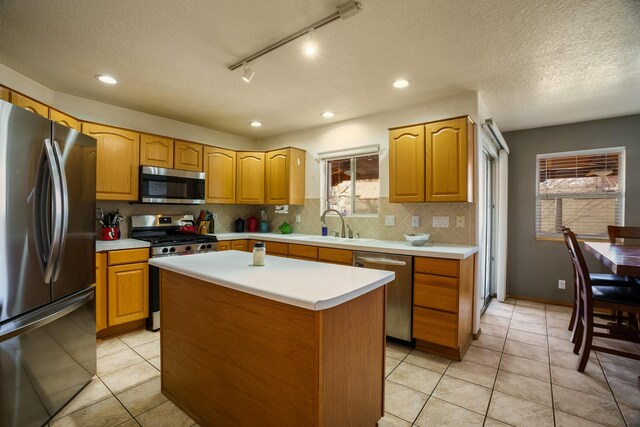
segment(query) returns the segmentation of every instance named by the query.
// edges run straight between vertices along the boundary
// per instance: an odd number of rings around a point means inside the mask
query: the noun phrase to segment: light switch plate
[[[432,224],[434,228],[448,228],[449,226],[449,217],[447,216],[434,216],[433,219],[433,224]]]
[[[212,219],[215,221],[217,221],[217,213],[212,213]]]
[[[465,216],[457,216],[456,219],[456,227],[459,228],[465,228],[465,220],[466,220]]]
[[[411,226],[416,228],[419,227],[420,227],[420,216],[418,215],[412,215],[412,222]]]
[[[385,226],[395,226],[395,215],[385,215]]]
[[[301,216],[300,214],[296,214],[295,217],[295,221],[296,223],[300,223],[301,221]]]

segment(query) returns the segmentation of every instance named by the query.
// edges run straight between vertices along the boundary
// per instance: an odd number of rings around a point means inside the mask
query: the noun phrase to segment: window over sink
[[[378,215],[380,187],[379,189],[379,155],[376,153],[357,155],[339,158],[333,158],[324,160],[326,182],[324,200],[326,209],[335,209],[343,215],[366,214]]]

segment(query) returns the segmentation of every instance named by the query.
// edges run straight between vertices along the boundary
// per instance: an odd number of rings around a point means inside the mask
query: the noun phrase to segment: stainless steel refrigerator
[[[0,100],[0,426],[39,426],[44,424],[84,387],[90,382],[96,371],[95,305],[93,284],[95,280],[95,179],[96,141],[92,138]]]

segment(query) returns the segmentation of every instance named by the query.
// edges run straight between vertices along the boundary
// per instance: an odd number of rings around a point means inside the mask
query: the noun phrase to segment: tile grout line
[[[629,426],[626,418],[620,407],[620,405],[612,388],[610,382],[609,384],[609,379],[603,367],[602,367],[598,352],[594,351],[597,360],[599,364],[604,376],[615,403],[618,410],[619,411],[624,423],[625,423],[625,426]]]
[[[497,382],[497,378],[499,374],[503,356],[504,356],[504,352],[506,345],[508,333],[509,332],[513,314],[513,310],[509,319],[509,323],[507,327],[507,331],[502,348],[500,355],[500,359],[496,373],[496,377],[494,378],[494,382],[491,388],[491,391],[489,401],[485,415],[485,420],[484,418],[483,426],[486,424],[488,416],[489,409],[492,401],[495,388]],[[497,421],[504,422],[499,420]]]
[[[556,419],[556,413],[554,395],[554,389],[553,376],[551,368],[551,346],[549,341],[547,315],[546,305],[545,307],[545,328],[547,332],[547,354],[549,370],[550,389],[551,395],[552,415],[554,426],[558,425],[557,424]]]

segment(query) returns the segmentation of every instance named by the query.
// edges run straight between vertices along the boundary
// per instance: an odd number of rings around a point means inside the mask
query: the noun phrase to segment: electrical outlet
[[[456,227],[459,228],[465,228],[465,220],[466,220],[465,216],[456,216]]]
[[[300,214],[296,214],[295,217],[295,221],[296,223],[300,223],[301,221],[301,216]]]
[[[395,215],[385,215],[385,226],[395,226]]]
[[[412,221],[411,226],[415,228],[420,227],[420,216],[418,215],[412,215]]]
[[[449,217],[447,216],[434,216],[432,222],[433,220],[433,224],[432,224],[434,228],[448,228],[449,226]]]
[[[566,281],[564,280],[558,280],[558,289],[565,289],[566,287]]]
[[[212,213],[212,219],[215,221],[217,221],[217,213]]]

